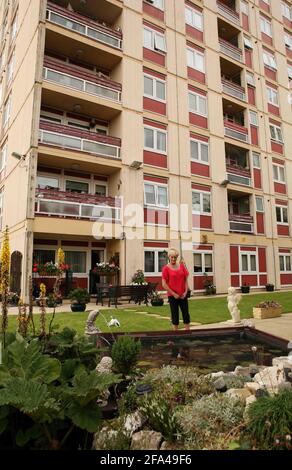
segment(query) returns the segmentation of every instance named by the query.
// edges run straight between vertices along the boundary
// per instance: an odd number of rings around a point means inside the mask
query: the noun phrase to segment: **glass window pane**
[[[285,270],[284,257],[285,256],[279,256],[280,266],[280,271],[284,271]]]
[[[281,142],[283,141],[282,132],[282,130],[280,128],[276,127],[276,130],[277,140]]]
[[[86,252],[72,251],[65,251],[65,256],[66,264],[69,264],[74,273],[86,273]]]
[[[33,255],[33,261],[39,264],[44,264],[48,262],[56,263],[55,262],[55,256],[56,254],[54,250],[34,250]]]
[[[270,130],[271,138],[275,140],[276,140],[276,134],[275,127],[271,125],[270,126]]]
[[[197,95],[193,94],[194,93],[189,93],[189,107],[190,111],[196,112],[198,109],[197,99]]]
[[[145,203],[147,204],[151,204],[155,205],[156,201],[155,200],[155,189],[154,185],[146,184],[144,185],[145,189]]]
[[[198,28],[200,30],[204,29],[201,27],[203,27],[202,22],[202,15],[198,14],[200,13],[194,12],[194,24],[195,28]]]
[[[285,174],[284,169],[283,167],[279,167],[279,178],[281,182],[285,182]]]
[[[163,251],[164,252],[158,252],[158,271],[161,272],[163,267],[168,263],[168,259],[167,252]]]
[[[205,254],[205,272],[211,272],[213,271],[212,262],[212,254]]]
[[[153,251],[146,251],[144,254],[144,267],[145,273],[151,273],[155,272],[155,252]]]
[[[166,151],[166,134],[161,132],[157,131],[157,149],[164,152]]]
[[[242,266],[242,270],[243,272],[247,272],[248,270],[248,255],[241,255]]]
[[[210,213],[211,211],[211,199],[209,194],[203,194],[203,212]]]
[[[206,116],[207,114],[207,102],[205,97],[198,96],[198,103],[199,107],[198,111],[202,114]]]
[[[194,192],[192,192],[192,210],[197,212],[201,212],[200,195],[200,193]]]
[[[162,99],[160,100],[165,100],[165,83],[158,81],[156,81],[156,92],[157,98]]]
[[[144,47],[149,48],[153,48],[152,43],[152,32],[149,30],[144,28],[144,44],[143,42]]]
[[[40,188],[54,189],[58,189],[59,187],[59,180],[56,178],[45,176],[37,176],[37,186]]]
[[[191,159],[194,160],[198,160],[199,158],[199,143],[195,141],[191,141]]]
[[[185,10],[185,17],[186,23],[192,25],[192,10],[190,8],[186,7]]]
[[[154,132],[153,130],[148,128],[144,128],[144,142],[145,148],[149,148],[153,149],[154,147]]]
[[[154,95],[153,88],[153,79],[149,77],[145,76],[144,77],[144,94],[152,96]]]
[[[155,49],[159,50],[160,51],[166,52],[166,45],[164,36],[163,36],[159,34],[155,33],[155,39],[154,37],[155,43]]]
[[[89,187],[88,183],[80,182],[76,181],[72,181],[66,180],[66,191],[72,192],[83,193],[88,193]]]
[[[96,184],[95,189],[96,187],[95,192],[95,194],[101,196],[106,196],[106,186],[104,185]]]
[[[259,212],[263,212],[264,210],[263,202],[263,198],[259,197],[256,197],[256,210]]]
[[[277,222],[281,222],[282,221],[281,212],[281,207],[276,207],[276,218]]]
[[[256,271],[256,257],[255,255],[251,255],[250,258],[250,270],[252,271]]]
[[[190,67],[194,67],[194,52],[192,50],[188,49],[187,50],[187,65]]]
[[[165,187],[158,187],[157,190],[158,202],[157,200],[158,205],[167,206],[168,206],[167,192],[167,188]]]
[[[278,166],[274,165],[273,166],[273,178],[276,182],[278,179]]]
[[[282,210],[283,217],[283,221],[284,223],[288,223],[288,212],[287,208],[283,207]]]
[[[290,256],[286,256],[286,271],[291,271],[291,258]]]
[[[194,272],[197,272],[202,273],[202,254],[198,253],[194,253]]]
[[[260,155],[255,153],[253,153],[253,166],[256,168],[260,168]]]
[[[208,157],[208,145],[204,144],[201,144],[201,160],[205,162],[208,162],[209,158]]]
[[[203,72],[204,70],[204,57],[200,54],[196,53],[195,56],[195,68],[198,70]]]

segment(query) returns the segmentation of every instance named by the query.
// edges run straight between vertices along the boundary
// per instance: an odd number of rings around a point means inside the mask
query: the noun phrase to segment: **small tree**
[[[2,307],[2,322],[1,329],[3,336],[4,347],[5,345],[5,337],[8,326],[8,308],[9,286],[10,264],[10,252],[9,239],[8,226],[6,226],[4,236],[1,253],[1,285]]]
[[[118,338],[118,339],[114,344],[112,348],[112,357],[114,365],[119,373],[126,375],[130,373],[136,365],[141,348],[141,341],[136,341],[128,335],[125,335]]]

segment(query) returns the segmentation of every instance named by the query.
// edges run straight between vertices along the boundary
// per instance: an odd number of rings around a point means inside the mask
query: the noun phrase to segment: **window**
[[[241,0],[240,3],[240,11],[244,14],[248,16],[249,14],[248,7],[248,3],[245,1]]]
[[[8,63],[7,68],[7,86],[9,85],[11,81],[13,76],[14,66],[15,55],[15,51],[13,51],[13,52]]]
[[[192,139],[191,139],[190,143],[191,149],[191,160],[196,161],[198,161],[202,163],[208,164],[209,160],[209,145],[210,144]]]
[[[281,206],[276,206],[276,218],[277,222],[283,224],[288,225],[288,211],[287,207]]]
[[[289,254],[285,255],[281,255],[279,256],[280,270],[282,272],[291,272],[291,255]]]
[[[284,183],[285,183],[285,171],[284,166],[281,166],[273,164],[273,180],[277,182]]]
[[[283,140],[282,131],[280,127],[272,124],[270,124],[270,129],[271,139],[281,143],[283,143]]]
[[[6,164],[7,158],[7,141],[2,147],[0,150],[0,171],[2,171]]]
[[[168,258],[166,250],[158,249],[156,250],[145,250],[144,255],[144,269],[145,273],[153,273],[157,274],[161,273],[163,268],[168,262]]]
[[[206,192],[204,192],[192,191],[192,211],[193,213],[210,215],[211,213],[211,194]]]
[[[4,129],[7,125],[10,117],[11,107],[11,95],[10,95],[4,105],[3,116],[3,127]]]
[[[165,81],[159,79],[148,75],[144,75],[144,96],[146,96],[155,100],[164,101],[165,103],[166,95],[166,85]]]
[[[162,130],[160,130],[150,127],[144,127],[144,148],[156,152],[162,153],[166,153],[166,143],[167,135],[166,131]]]
[[[251,49],[253,49],[253,45],[251,39],[245,36],[244,37],[244,44],[245,48],[253,50]]]
[[[164,0],[144,0],[149,3],[150,3],[155,7],[163,11],[164,11]]]
[[[95,195],[101,196],[105,196],[106,198],[107,192],[107,186],[103,184],[96,184],[95,187]]]
[[[187,48],[187,66],[193,68],[202,72],[205,72],[204,55],[204,53],[202,53],[196,50],[191,48]]]
[[[82,193],[88,193],[89,191],[89,184],[84,182],[68,180],[66,180],[65,187],[65,191],[71,192]]]
[[[252,73],[248,72],[246,72],[246,80],[247,84],[252,86],[255,87],[255,82],[254,75]]]
[[[252,153],[253,161],[253,167],[256,168],[260,169],[261,168],[260,161],[260,154],[254,152]]]
[[[192,92],[189,91],[189,110],[190,112],[204,116],[207,116],[207,100],[206,96],[205,96]]]
[[[256,211],[259,212],[263,213],[264,211],[264,202],[262,197],[260,197],[256,196],[255,201],[256,199]]]
[[[272,104],[275,106],[279,106],[278,94],[278,90],[275,89],[268,86],[266,87],[267,93],[267,97],[268,103]]]
[[[292,65],[288,64],[287,68],[289,80],[290,78],[292,81]]]
[[[18,15],[16,14],[14,18],[13,22],[11,26],[11,43],[15,38],[17,33],[18,21]]]
[[[59,179],[55,177],[38,175],[37,178],[37,185],[39,188],[46,189],[59,189]]]
[[[34,249],[33,256],[34,262],[38,263],[39,264],[44,264],[48,262],[56,263],[55,262],[55,258],[56,254],[55,250],[50,250],[36,249],[35,251]]]
[[[186,5],[185,10],[185,18],[186,24],[187,24],[201,31],[203,31],[203,16],[201,12]]]
[[[213,254],[209,252],[203,252],[199,251],[193,253],[193,261],[194,265],[193,269],[195,274],[197,273],[201,274],[208,273],[213,273]]]
[[[158,207],[168,207],[168,189],[166,185],[160,185],[152,183],[144,183],[144,197],[145,205],[150,205]]]
[[[166,43],[164,35],[158,32],[145,27],[144,28],[144,40],[143,44],[145,48],[151,49],[157,51],[166,53]]]
[[[271,37],[272,37],[272,26],[270,21],[265,17],[261,16],[260,18],[260,22],[261,32]]]
[[[277,66],[275,58],[273,54],[269,53],[268,52],[264,50],[263,52],[263,56],[264,64],[269,67],[275,70],[277,70]]]
[[[257,127],[258,125],[258,117],[257,113],[253,111],[249,111],[250,124]]]
[[[85,252],[73,251],[65,251],[65,260],[67,265],[68,263],[74,273],[86,273],[86,257],[87,253]]]
[[[284,31],[284,39],[286,47],[289,47],[287,48],[292,49],[292,37],[290,33],[286,31]]]
[[[250,253],[241,253],[241,272],[244,273],[253,273],[257,271],[257,258],[256,254]]]
[[[283,2],[282,3],[281,5],[282,9],[282,15],[287,18],[291,21],[292,21],[292,8],[287,3]]]

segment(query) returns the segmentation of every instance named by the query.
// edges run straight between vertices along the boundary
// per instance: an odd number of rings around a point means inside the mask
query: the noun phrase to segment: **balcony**
[[[121,101],[121,94],[122,86],[118,83],[113,81],[101,74],[97,75],[81,67],[69,64],[63,61],[46,56],[45,55],[43,71],[43,78],[47,81],[51,82],[86,93],[120,103]]]
[[[249,233],[253,233],[254,229],[253,228],[253,217],[249,214],[229,214],[229,228],[231,232]]]
[[[238,99],[242,101],[246,101],[246,98],[245,89],[239,85],[231,81],[221,78],[222,85],[222,89],[223,93]]]
[[[40,120],[39,142],[40,144],[87,153],[103,157],[111,157],[109,158],[119,159],[120,155],[121,140],[117,138],[90,132],[85,130],[81,130],[70,126],[41,121]]]
[[[119,222],[121,218],[120,209],[121,211],[121,202],[120,198],[108,197],[104,197],[86,194],[78,194],[56,190],[42,189],[38,188],[36,191],[35,212],[35,216],[52,216],[65,217],[80,219],[98,220],[115,222]]]
[[[251,174],[249,169],[245,169],[235,165],[230,165],[226,164],[227,174],[228,179],[230,183],[243,185],[247,186],[251,186]]]
[[[219,41],[220,51],[221,52],[231,58],[240,62],[243,62],[243,55],[242,50],[235,46],[229,42],[219,37]]]
[[[229,121],[224,119],[224,133],[226,137],[230,137],[236,140],[238,140],[242,142],[247,143],[249,142],[248,133],[248,129],[241,125]]]
[[[234,10],[223,3],[219,1],[217,1],[218,13],[224,17],[226,19],[231,22],[240,27],[240,18],[238,13]]]
[[[74,32],[93,40],[120,50],[122,49],[122,32],[93,20],[78,13],[74,12],[50,2],[48,2],[47,11],[47,21],[60,26]]]

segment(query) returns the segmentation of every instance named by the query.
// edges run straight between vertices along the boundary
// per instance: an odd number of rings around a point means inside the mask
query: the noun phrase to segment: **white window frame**
[[[164,0],[144,0],[148,3],[153,4],[151,5],[158,9],[162,11],[164,11],[165,7],[164,2]]]
[[[282,2],[281,5],[282,12],[282,16],[283,16],[292,21],[292,6],[288,5],[286,2]]]
[[[275,208],[280,208],[281,217],[281,221],[278,221],[277,218],[277,211],[276,214],[276,223],[280,225],[289,226],[289,219],[288,206],[282,206],[276,203]],[[284,222],[283,211],[285,208],[287,212],[287,222]]]
[[[255,87],[255,83],[254,74],[250,73],[251,72],[246,71],[246,81],[248,85]]]
[[[194,114],[200,115],[204,117],[208,117],[208,103],[207,96],[202,95],[193,91],[189,90],[188,92],[189,104],[189,112],[193,113]],[[197,109],[191,109],[190,102],[190,95],[191,95],[196,98],[195,99],[197,107]],[[200,98],[205,104],[206,111],[205,113],[199,110],[199,104]]]
[[[193,209],[193,203],[192,206],[192,214],[197,215],[202,215],[211,216],[212,214],[212,200],[211,193],[212,192],[193,189],[192,190],[192,196],[194,192],[200,195],[200,211],[197,211]],[[204,212],[203,209],[203,195],[209,195],[210,201],[210,212]]]
[[[197,70],[201,72],[201,73],[205,73],[205,54],[196,50],[196,49],[189,47],[187,47],[187,66],[195,70]],[[200,68],[197,66],[195,66],[196,62],[196,57],[199,56],[203,59],[203,64],[202,68]],[[188,53],[191,53],[193,58],[192,63],[193,64],[190,64],[188,59],[189,55]]]
[[[64,191],[64,189],[62,183],[62,178],[60,174],[54,174],[46,172],[37,172],[36,183],[37,188],[38,186],[38,177],[49,178],[56,179],[58,182],[58,187],[60,191]],[[57,190],[57,188],[53,189],[56,190]]]
[[[261,158],[260,154],[256,152],[252,152],[253,164],[253,168],[261,169],[261,161],[260,163]],[[255,162],[254,157],[258,158],[259,162],[257,165]]]
[[[77,252],[84,253],[86,254],[85,265],[85,272],[78,272],[73,271],[74,275],[74,277],[88,277],[88,273],[89,271],[88,266],[89,268],[89,263],[88,254],[92,251],[85,247],[79,247],[65,246],[67,247],[63,247],[65,255],[65,263],[66,261],[66,252]]]
[[[279,268],[281,273],[291,273],[292,271],[292,265],[291,254],[286,253],[279,253]],[[280,260],[281,256],[283,258],[284,270],[281,270],[281,264]],[[290,262],[290,270],[287,269],[287,258],[289,258]]]
[[[285,45],[287,48],[292,49],[292,36],[290,32],[289,34],[289,32],[285,30],[284,33],[284,39]]]
[[[3,118],[2,127],[3,129],[6,128],[9,122],[10,117],[11,113],[11,93],[5,102],[3,109]]]
[[[244,43],[245,48],[250,49],[252,50],[253,48],[253,46],[251,38],[250,38],[246,36],[243,37]]]
[[[248,3],[246,1],[242,0],[240,0],[240,11],[248,16],[249,14]]]
[[[7,160],[7,153],[8,145],[7,140],[1,148],[0,151],[1,158],[0,159],[0,173],[5,168]]]
[[[267,102],[277,107],[279,107],[279,97],[278,90],[277,90],[273,88],[268,85],[266,85],[267,97]]]
[[[88,192],[86,193],[79,193],[82,194],[92,195],[91,186],[91,180],[89,179],[84,178],[76,176],[77,177],[65,175],[64,178],[63,184],[64,189],[62,190],[69,192],[67,193],[71,193],[67,190],[66,189],[66,185],[67,181],[70,181],[80,183],[84,183],[88,184]]]
[[[214,276],[214,261],[213,250],[194,250],[193,253],[193,275],[196,276],[203,276],[205,272],[207,275],[208,276]],[[195,272],[194,267],[194,257],[195,253],[196,255],[199,254],[203,256],[201,258],[202,262],[202,272]],[[210,272],[206,272],[205,267],[206,269],[205,255],[207,254],[211,255],[212,259],[212,271]]]
[[[153,182],[149,180],[150,181],[146,180],[145,179],[143,187],[144,193],[144,206],[147,207],[156,207],[166,209],[170,208],[169,207],[169,200],[168,185],[166,184]],[[155,202],[154,204],[148,203],[146,201],[146,185],[153,186],[154,188]],[[166,188],[167,204],[167,205],[158,204],[158,189],[163,187],[163,188]]]
[[[292,80],[292,65],[288,64],[287,68],[288,76],[289,79]]]
[[[252,126],[258,127],[258,114],[254,111],[250,110],[249,113],[249,121]]]
[[[11,24],[11,43],[13,42],[17,34],[18,30],[18,11],[17,11],[13,18],[13,20]]]
[[[283,184],[286,184],[286,180],[285,169],[284,165],[279,165],[275,163],[273,163],[273,181],[276,182]],[[275,174],[276,172],[276,176],[275,178]],[[281,170],[283,171],[280,171]]]
[[[264,207],[264,198],[260,196],[255,196],[255,204],[256,212],[259,213],[263,213],[265,212]],[[261,204],[262,208],[259,208],[258,205],[258,201],[261,201]]]
[[[158,53],[165,55],[167,50],[166,44],[166,40],[165,35],[144,25],[143,28],[143,47],[144,47]],[[149,48],[149,44],[145,45],[144,38],[144,30],[146,30],[151,33],[151,43]],[[164,48],[157,47],[157,41],[158,39],[162,39],[164,44]]]
[[[260,26],[261,32],[272,38],[273,37],[272,22],[264,16],[260,15]]]
[[[247,275],[245,274],[252,275],[257,275],[258,273],[258,252],[256,251],[240,251],[239,263],[240,265],[240,274],[243,275]],[[243,255],[247,255],[248,258],[247,259],[248,270],[247,271],[243,271],[242,266],[242,257]],[[256,262],[256,269],[252,271],[251,268],[251,256],[255,256]]]
[[[147,275],[152,275],[161,276],[163,272],[158,270],[159,264],[159,262],[158,253],[162,253],[168,250],[166,249],[168,248],[158,248],[152,247],[154,248],[149,247],[145,247],[144,250],[144,269],[145,267],[145,253],[148,252],[154,252],[154,267],[155,271],[152,272],[144,270],[146,276]]]
[[[277,71],[277,65],[276,60],[274,55],[270,53],[265,50],[263,50],[263,59],[265,66],[269,67],[270,68],[275,71]]]
[[[284,142],[283,138],[282,129],[280,126],[277,126],[273,124],[269,123],[270,131],[271,140],[272,140],[279,143],[283,144]],[[272,134],[271,129],[273,128],[275,132],[276,138],[272,137]],[[279,131],[280,129],[280,133],[279,135]],[[282,138],[279,138],[280,137]]]
[[[167,131],[163,129],[161,129],[146,125],[144,125],[144,129],[149,129],[154,132],[154,146],[153,148],[145,146],[145,136],[144,139],[144,150],[162,154],[165,155],[167,155]],[[157,133],[159,132],[165,134],[166,138],[165,140],[166,144],[166,150],[164,151],[157,148]]]
[[[210,165],[209,158],[209,142],[204,142],[194,138],[190,138],[190,145],[191,147],[191,142],[196,142],[198,145],[198,159],[192,158],[192,153],[190,153],[191,159],[191,161],[200,163],[208,166]],[[201,148],[203,144],[204,145],[207,147],[208,151],[208,160],[207,162],[203,160],[202,159],[202,152]]]
[[[186,5],[185,8],[185,23],[200,31],[204,31],[203,14],[194,8],[193,8],[188,5]],[[201,22],[201,26],[196,25],[195,16],[196,18],[196,16],[200,18]],[[187,11],[188,11],[191,13],[192,17],[192,21],[190,22],[189,23],[188,18]]]
[[[12,81],[14,73],[15,55],[15,49],[10,56],[7,66],[7,77],[6,86],[9,86]]]
[[[145,86],[144,88],[144,92],[143,96],[163,103],[166,103],[166,81],[158,78],[146,73],[144,73],[143,76],[153,81],[153,91],[154,95],[150,95],[145,92]],[[159,98],[157,95],[157,82],[161,83],[164,85],[165,95],[165,99]]]

